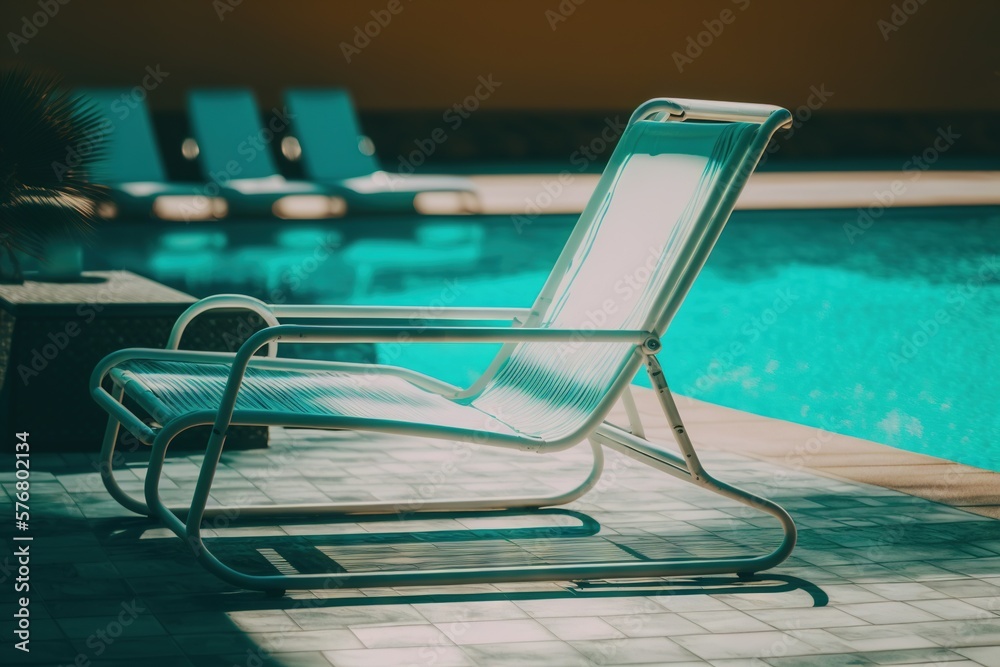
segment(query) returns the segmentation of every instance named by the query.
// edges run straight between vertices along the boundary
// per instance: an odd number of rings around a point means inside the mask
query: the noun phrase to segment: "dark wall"
[[[67,3],[20,49],[16,57],[63,71],[73,82],[135,84],[142,79],[144,66],[157,64],[170,73],[154,100],[159,106],[178,106],[186,86],[230,83],[254,85],[270,104],[284,85],[343,84],[353,89],[362,107],[444,109],[472,92],[478,76],[492,74],[502,85],[488,103],[492,109],[623,109],[651,96],[720,97],[795,106],[807,100],[811,86],[824,85],[834,93],[828,103],[830,110],[1000,110],[999,3],[994,0],[849,0],[822,2],[802,0],[584,0],[506,0],[399,0],[400,11],[348,64],[340,46],[353,40],[355,28],[372,20],[371,11],[385,10],[391,0],[271,0],[177,0],[163,3],[128,0],[61,0]],[[732,22],[680,73],[672,58],[725,10],[732,12]],[[23,17],[39,12],[39,0],[5,0],[0,5],[2,33],[21,32]],[[877,22],[891,19],[894,5],[916,11],[885,38]],[[555,22],[560,6],[574,11]],[[8,37],[2,50],[13,56]]]
[[[838,135],[836,118],[876,119],[859,130],[868,135],[860,152],[883,152],[879,145],[906,147],[908,139],[932,133],[936,124],[958,113],[969,119],[972,136],[986,134],[1000,113],[1000,3],[993,0],[841,0],[834,2],[795,0],[481,0],[460,2],[456,0],[192,0],[160,2],[129,0],[2,0],[0,11],[6,57],[61,71],[72,84],[142,85],[148,67],[167,73],[149,94],[149,103],[165,117],[181,116],[185,90],[193,86],[246,85],[256,88],[265,109],[279,104],[282,88],[298,85],[343,85],[352,89],[372,134],[392,145],[379,147],[393,159],[442,122],[442,113],[475,93],[481,76],[501,83],[476,104],[482,109],[434,158],[554,156],[571,149],[610,113],[624,112],[652,96],[700,97],[767,102],[796,108],[813,101],[809,115],[835,125],[833,134],[804,129],[791,152],[808,145],[807,157],[848,149],[857,127]],[[377,37],[356,38],[366,25]],[[535,115],[508,115],[505,111],[528,111]],[[373,24],[373,10],[387,25]],[[41,7],[59,8],[50,18]],[[906,127],[917,122],[916,135]]]

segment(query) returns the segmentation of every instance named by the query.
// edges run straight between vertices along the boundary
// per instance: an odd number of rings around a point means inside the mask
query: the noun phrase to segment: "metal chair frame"
[[[533,309],[437,308],[430,314],[420,308],[267,304],[246,296],[220,295],[198,301],[177,320],[166,349],[128,349],[111,354],[100,363],[91,377],[91,396],[110,414],[101,452],[101,475],[108,492],[126,509],[160,519],[190,545],[198,560],[210,571],[235,586],[272,592],[294,589],[456,584],[508,581],[535,581],[708,575],[732,573],[744,576],[777,566],[793,551],[797,533],[791,516],[776,503],[717,480],[704,469],[685,428],[657,357],[661,350],[660,338],[707,258],[733,208],[741,190],[774,132],[792,121],[788,111],[767,105],[656,99],[639,106],[629,121],[629,127],[639,121],[734,121],[760,124],[742,164],[728,187],[714,189],[702,211],[702,237],[675,264],[664,289],[653,306],[650,326],[639,330],[575,330],[538,327],[545,310],[536,304],[550,304],[561,276],[586,231],[577,226]],[[518,567],[454,568],[427,570],[387,570],[343,573],[255,575],[234,569],[217,558],[203,540],[203,520],[216,516],[329,516],[397,513],[400,503],[376,502],[208,507],[208,500],[229,428],[238,424],[363,430],[435,438],[546,453],[560,451],[589,440],[594,459],[587,475],[573,488],[553,495],[504,498],[458,498],[427,501],[409,515],[445,511],[496,510],[564,505],[582,496],[596,484],[602,471],[604,446],[667,474],[776,517],[783,532],[780,544],[768,554],[715,558],[560,564]],[[475,395],[497,372],[521,342],[574,343],[630,343],[635,350],[597,409],[574,433],[548,440],[526,436],[394,421],[236,409],[237,396],[248,368],[362,372],[400,377],[422,389],[454,400]],[[105,379],[115,366],[132,359],[225,363],[231,370],[218,410],[199,410],[176,417],[155,431],[122,404],[124,387],[113,383],[110,392],[104,388]],[[398,342],[401,336],[412,342],[461,343],[503,342],[500,353],[478,382],[464,389],[400,367],[277,358],[277,345],[288,343]],[[178,350],[183,332],[194,317],[213,309],[247,309],[260,315],[269,326],[249,337],[235,354]],[[158,490],[169,445],[182,432],[199,425],[213,426],[189,508],[170,508],[164,503]],[[151,449],[142,500],[127,494],[116,481],[113,469],[118,431],[123,426]],[[646,438],[629,386],[640,367],[645,366],[679,452],[672,451]],[[281,324],[287,318],[333,320],[345,318],[425,319],[494,322],[508,319],[513,326],[357,326]],[[606,416],[620,399],[630,420],[628,429],[606,422]],[[266,346],[267,356],[256,355]]]

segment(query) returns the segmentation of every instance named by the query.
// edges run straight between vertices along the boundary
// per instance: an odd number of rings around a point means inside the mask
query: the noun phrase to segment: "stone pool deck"
[[[32,459],[31,655],[13,652],[9,527],[0,552],[4,630],[0,664],[163,666],[282,666],[645,665],[949,665],[1000,665],[1000,563],[1000,475],[683,398],[679,405],[706,464],[718,477],[780,501],[793,515],[800,529],[800,544],[786,563],[748,583],[725,576],[686,579],[294,592],[279,599],[231,588],[197,566],[180,540],[154,522],[130,514],[106,496],[89,455],[45,455],[37,444]],[[772,520],[611,453],[603,481],[590,495],[559,510],[493,516],[442,514],[403,527],[398,521],[236,524],[211,531],[221,555],[257,571],[373,568],[386,563],[419,566],[660,557],[666,555],[725,555],[749,548],[770,549],[779,535]],[[270,449],[225,453],[214,496],[221,503],[252,495],[284,502],[383,498],[406,501],[447,492],[498,494],[566,487],[586,472],[587,448],[548,457],[381,436],[275,429]],[[168,460],[165,483],[167,499],[183,500],[197,472],[196,457],[181,454]],[[668,435],[650,390],[637,391],[649,435]],[[124,487],[139,492],[143,468],[132,464],[121,473]],[[0,511],[13,514],[13,476],[5,471]],[[456,531],[475,528],[472,540]]]

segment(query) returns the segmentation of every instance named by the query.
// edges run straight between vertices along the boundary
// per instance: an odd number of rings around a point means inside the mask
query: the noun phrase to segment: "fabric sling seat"
[[[359,420],[382,420],[388,412],[399,423],[422,421],[429,424],[453,425],[474,430],[489,428],[497,433],[514,434],[513,430],[473,407],[459,404],[393,376],[371,376],[341,372],[313,370],[299,371],[268,369],[251,366],[247,370],[236,404],[236,410],[253,410],[268,413],[275,424],[281,424],[283,415],[336,415]],[[230,370],[226,364],[174,362],[135,359],[123,363],[111,371],[112,380],[161,424],[196,410],[215,410],[221,402]]]
[[[227,581],[248,588],[272,591],[329,586],[368,586],[734,573],[745,575],[772,567],[786,558],[796,542],[794,523],[779,505],[714,479],[702,466],[680,418],[659,363],[662,336],[708,256],[771,135],[792,119],[786,110],[763,105],[653,99],[637,109],[543,289],[530,309],[434,309],[434,320],[510,320],[513,326],[357,326],[280,324],[286,318],[427,318],[418,308],[268,304],[235,294],[210,297],[195,304],[177,321],[166,350],[131,349],[111,354],[94,371],[91,394],[111,414],[102,452],[102,476],[109,491],[125,508],[158,517],[189,542],[201,563]],[[206,505],[230,425],[264,424],[395,433],[552,453],[589,440],[595,459],[589,476],[571,491],[547,497],[428,500],[422,509],[494,509],[565,504],[586,492],[600,475],[601,447],[608,447],[676,477],[775,516],[784,531],[780,545],[768,555],[697,559],[428,570],[389,570],[327,574],[257,575],[239,571],[218,560],[201,539],[201,521],[218,512],[239,511],[242,515],[292,513],[315,515],[392,512],[392,503],[227,507]],[[412,342],[496,342],[504,344],[482,378],[463,389],[401,367],[276,358],[277,347],[284,343],[397,342],[402,335]],[[184,429],[201,424],[214,425],[190,507],[171,509],[160,500],[158,484],[169,442]],[[247,339],[236,354],[176,350],[188,321],[214,308],[245,308],[259,314],[270,325]],[[144,499],[133,498],[118,486],[111,467],[119,424],[152,447]],[[680,453],[647,439],[629,390],[630,380],[645,365]],[[152,428],[121,404],[127,393],[157,420]],[[618,400],[623,402],[631,424],[623,429],[604,420]]]

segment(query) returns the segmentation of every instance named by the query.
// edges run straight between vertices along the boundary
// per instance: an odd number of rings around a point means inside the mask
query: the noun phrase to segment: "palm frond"
[[[106,136],[111,130],[110,122],[91,104],[61,88],[59,78],[37,73],[22,66],[0,71],[0,244],[34,255],[38,254],[44,240],[55,235],[76,234],[86,231],[96,219],[96,205],[107,198],[107,189],[91,182],[91,169],[102,158]]]

